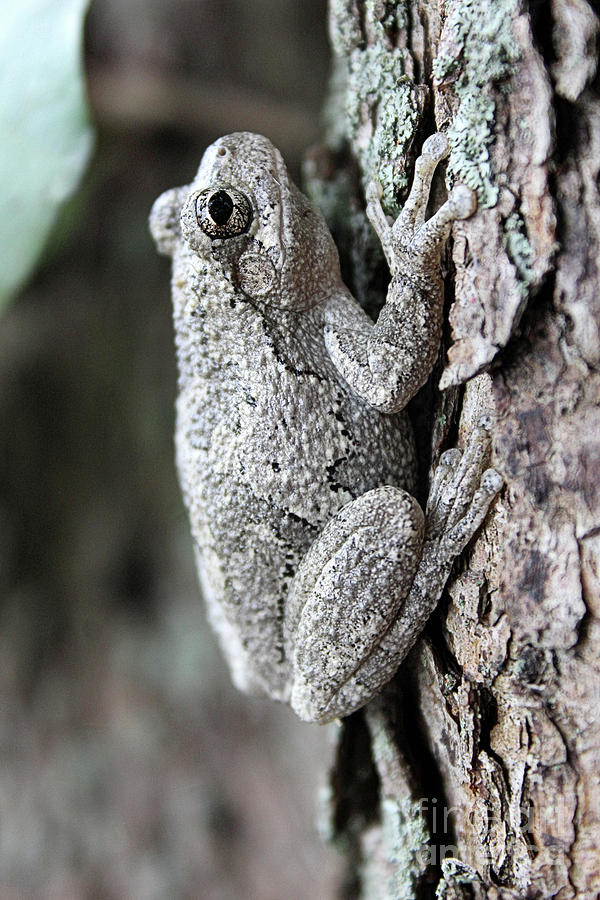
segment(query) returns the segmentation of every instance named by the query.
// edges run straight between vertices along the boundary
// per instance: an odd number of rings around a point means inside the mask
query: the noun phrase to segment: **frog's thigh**
[[[420,558],[424,527],[423,513],[414,497],[397,487],[384,486],[370,491],[343,507],[329,522],[303,559],[291,588],[285,624],[287,650],[293,662],[292,706],[300,717],[309,721],[324,721],[350,712],[370,698],[393,673],[397,660],[387,665],[387,655],[377,652],[377,647],[395,619],[412,582]],[[376,661],[374,671],[370,660]]]

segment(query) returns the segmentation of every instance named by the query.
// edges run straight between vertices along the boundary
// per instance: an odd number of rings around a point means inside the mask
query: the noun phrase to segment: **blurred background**
[[[172,440],[175,367],[171,325],[168,260],[156,256],[146,225],[151,203],[162,190],[191,180],[206,144],[229,130],[252,130],[266,134],[281,150],[296,178],[302,153],[319,135],[319,117],[328,74],[325,0],[95,0],[85,24],[85,69],[96,147],[80,188],[63,212],[34,277],[3,314],[0,324],[0,404],[3,423],[0,504],[1,649],[0,898],[325,898],[338,896],[341,865],[333,849],[320,844],[314,826],[317,788],[328,763],[328,731],[300,723],[287,708],[236,694],[206,625],[193,565],[191,542],[174,472]]]

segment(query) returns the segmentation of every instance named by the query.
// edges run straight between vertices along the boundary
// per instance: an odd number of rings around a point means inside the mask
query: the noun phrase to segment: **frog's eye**
[[[214,239],[224,239],[237,236],[247,231],[253,219],[253,213],[250,201],[242,192],[230,187],[202,191],[197,197],[195,213],[198,224],[205,234]]]

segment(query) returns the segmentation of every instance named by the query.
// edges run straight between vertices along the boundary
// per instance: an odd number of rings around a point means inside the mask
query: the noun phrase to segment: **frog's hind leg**
[[[482,523],[492,502],[503,484],[501,476],[493,469],[484,470],[489,450],[491,421],[485,415],[474,429],[464,453],[452,449],[443,454],[433,477],[427,507],[424,543],[418,567],[409,591],[401,605],[396,618],[366,662],[340,689],[330,704],[328,714],[344,715],[361,705],[355,702],[361,696],[366,703],[394,673],[413,645],[438,602],[450,573],[454,559],[465,547]]]
[[[424,516],[416,500],[403,490],[389,485],[372,490],[346,505],[331,519],[304,558],[291,586],[285,625],[286,649],[293,663],[292,706],[300,717],[309,721],[324,721],[348,713],[366,701],[363,690],[353,703],[347,692],[345,702],[352,707],[340,713],[337,707],[330,713],[331,704],[339,690],[371,656],[394,619],[413,581],[421,554],[424,530]],[[394,673],[374,672],[371,696]]]
[[[323,722],[352,712],[367,703],[391,677],[418,637],[441,595],[455,558],[475,534],[504,481],[494,469],[484,470],[490,447],[491,420],[485,415],[474,429],[464,453],[452,449],[443,454],[432,481],[423,539],[423,515],[412,497],[399,489],[388,487],[374,489],[346,506],[334,517],[310,549],[296,576],[291,596],[288,644],[293,667],[292,706],[301,718]]]

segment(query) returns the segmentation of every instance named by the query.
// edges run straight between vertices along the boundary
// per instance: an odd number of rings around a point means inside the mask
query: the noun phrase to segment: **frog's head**
[[[235,133],[219,139],[206,150],[196,177],[190,187],[169,192],[156,202],[151,227],[160,250],[173,254],[179,234],[198,257],[212,257],[235,288],[250,299],[279,308],[306,308],[314,305],[337,288],[340,278],[338,253],[322,215],[292,182],[279,152],[267,138],[249,133]]]

